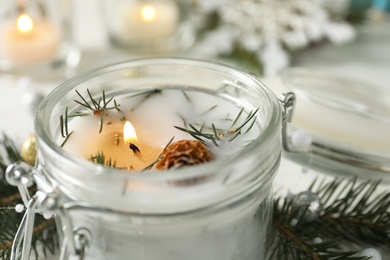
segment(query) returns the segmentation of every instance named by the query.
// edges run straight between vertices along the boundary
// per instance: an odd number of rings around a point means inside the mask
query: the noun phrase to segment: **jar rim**
[[[173,171],[167,171],[163,174],[156,174],[144,172],[134,171],[134,174],[126,174],[126,178],[159,179],[173,178],[181,176],[192,177],[199,176],[206,172],[214,172],[222,166],[226,167],[226,162],[232,162],[232,158],[239,160],[252,153],[261,151],[262,146],[270,141],[272,135],[279,134],[282,115],[280,103],[272,91],[254,76],[238,69],[218,62],[186,58],[141,58],[107,65],[76,76],[64,82],[54,89],[41,103],[37,110],[35,121],[35,128],[37,136],[38,146],[42,145],[49,149],[52,155],[61,160],[65,159],[69,163],[82,167],[86,170],[86,174],[111,175],[119,175],[123,176],[123,170],[105,167],[91,163],[86,160],[73,156],[60,147],[53,138],[48,129],[44,127],[44,122],[47,122],[47,117],[52,109],[57,103],[58,99],[75,88],[78,85],[93,79],[100,75],[131,67],[133,68],[142,65],[180,65],[201,68],[220,72],[229,73],[235,77],[244,78],[254,84],[261,88],[269,102],[271,109],[261,134],[238,154],[231,155],[194,167],[185,167],[177,169]]]

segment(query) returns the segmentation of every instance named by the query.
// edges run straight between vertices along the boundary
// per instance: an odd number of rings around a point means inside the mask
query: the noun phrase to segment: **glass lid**
[[[390,88],[381,87],[356,79],[325,72],[303,68],[290,68],[281,73],[283,91],[291,91],[295,93],[297,98],[296,107],[293,118],[292,126],[289,130],[289,137],[298,131],[308,132],[312,137],[312,142],[309,153],[305,154],[299,153],[288,153],[288,157],[307,164],[311,161],[314,166],[325,168],[330,172],[337,174],[358,175],[365,178],[381,178],[390,180]]]

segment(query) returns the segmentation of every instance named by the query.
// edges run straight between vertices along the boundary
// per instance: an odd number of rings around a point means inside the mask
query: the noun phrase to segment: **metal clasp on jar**
[[[282,142],[283,148],[286,152],[299,153],[305,153],[310,151],[310,145],[311,141],[304,141],[307,145],[298,145],[300,146],[294,145],[291,141],[291,137],[289,137],[288,132],[288,125],[292,120],[294,112],[296,100],[295,94],[291,92],[287,92],[287,93],[282,94],[279,100],[282,106]]]
[[[61,249],[60,259],[81,260],[84,258],[85,252],[91,240],[91,234],[86,228],[75,228],[73,225],[67,209],[61,199],[60,193],[55,190],[38,174],[34,174],[34,169],[26,163],[22,162],[17,162],[7,167],[6,174],[6,179],[9,184],[18,187],[20,193],[26,208],[26,211],[15,236],[11,251],[11,260],[21,259],[22,260],[28,260],[30,257],[31,246],[34,224],[35,214],[40,213],[44,213],[55,214],[57,221],[62,224],[62,228],[65,235]],[[31,197],[27,188],[35,182],[43,190],[39,190]]]

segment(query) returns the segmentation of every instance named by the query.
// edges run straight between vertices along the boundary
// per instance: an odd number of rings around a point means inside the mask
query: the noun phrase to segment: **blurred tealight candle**
[[[150,2],[142,1],[134,1],[126,4],[120,7],[120,37],[124,39],[127,42],[140,43],[153,41],[154,42],[163,41],[173,36],[179,23],[179,10],[177,5],[170,1],[163,1],[159,2],[155,1]]]
[[[31,65],[51,60],[57,55],[60,43],[60,33],[57,27],[47,19],[34,19],[25,13],[21,13],[16,19],[5,23],[4,25],[0,27],[0,58],[6,60],[11,63],[23,66],[26,65]]]

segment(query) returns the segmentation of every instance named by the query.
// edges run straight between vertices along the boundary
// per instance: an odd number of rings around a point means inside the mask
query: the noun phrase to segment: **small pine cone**
[[[213,155],[200,141],[196,140],[181,140],[170,144],[161,155],[160,160],[155,164],[154,168],[160,170],[165,170],[173,168],[178,168],[204,163],[214,159]]]

